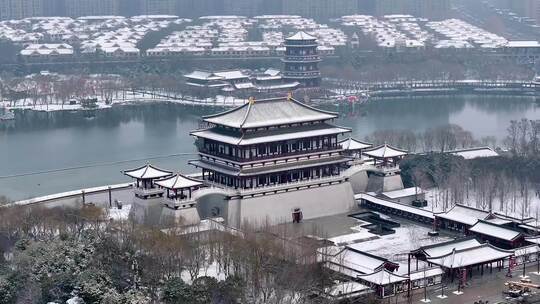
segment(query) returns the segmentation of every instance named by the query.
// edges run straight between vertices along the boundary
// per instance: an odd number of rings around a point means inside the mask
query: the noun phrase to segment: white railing
[[[155,188],[143,188],[137,187],[139,188],[134,188],[134,191],[135,195],[140,196],[149,196],[160,195],[164,193],[164,191],[163,189]]]
[[[332,176],[300,180],[296,181],[279,184],[268,185],[260,186],[253,188],[244,189],[242,188],[235,189],[221,184],[209,181],[205,181],[205,184],[207,184],[213,188],[215,187],[230,193],[231,194],[244,195],[254,193],[273,191],[290,188],[299,187],[322,183],[333,182],[339,181],[345,178],[343,175],[339,175],[335,176]]]
[[[194,206],[197,202],[191,198],[187,198],[181,199],[165,197],[164,199],[164,203],[169,207],[174,208],[188,208]]]
[[[376,168],[381,170],[383,172],[388,174],[389,173],[395,173],[400,172],[400,169],[399,165],[376,165]]]

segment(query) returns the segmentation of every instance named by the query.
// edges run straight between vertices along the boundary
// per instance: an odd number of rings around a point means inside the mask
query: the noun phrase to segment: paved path
[[[468,281],[467,285],[464,289],[463,294],[458,296],[452,293],[457,290],[457,285],[451,283],[443,292],[449,297],[445,299],[440,299],[436,296],[441,294],[440,288],[434,289],[428,289],[428,297],[433,304],[472,304],[476,301],[480,300],[489,301],[489,304],[504,303],[505,296],[502,292],[506,289],[504,283],[509,280],[519,281],[523,268],[519,267],[513,274],[513,278],[507,278],[505,269],[500,272],[494,268],[492,275],[488,273],[481,276],[476,274]],[[424,289],[415,291],[410,302],[404,296],[400,296],[396,302],[396,298],[386,299],[381,303],[396,303],[402,304],[407,303],[421,303],[424,296]],[[536,263],[530,263],[526,269],[526,275],[529,276],[533,283],[540,284],[540,276],[536,274],[537,268]]]

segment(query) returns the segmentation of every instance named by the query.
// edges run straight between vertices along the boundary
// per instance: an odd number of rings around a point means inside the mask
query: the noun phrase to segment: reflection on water
[[[172,157],[152,160],[154,164],[167,168],[189,172],[195,171],[185,163],[195,155],[175,155],[181,153],[194,153],[193,139],[189,135],[189,131],[197,128],[201,116],[223,110],[218,108],[200,108],[170,104],[147,105],[115,107],[104,111],[97,111],[94,118],[88,119],[81,113],[60,112],[52,113],[38,113],[28,112],[18,116],[14,125],[0,125],[0,176],[4,176],[96,164],[104,164],[95,167],[11,178],[0,178],[0,193],[15,199],[24,198],[85,187],[128,181],[120,171],[141,165],[146,161],[111,164],[115,162],[176,154]],[[470,131],[478,138],[490,135],[502,140],[509,120],[523,118],[540,119],[540,112],[532,98],[520,97],[501,97],[458,96],[450,97],[407,99],[393,99],[378,101],[362,107],[345,106],[341,107],[329,106],[324,108],[340,111],[342,116],[336,123],[353,129],[354,136],[361,138],[377,130],[386,129],[411,129],[417,131],[449,123],[457,124]]]

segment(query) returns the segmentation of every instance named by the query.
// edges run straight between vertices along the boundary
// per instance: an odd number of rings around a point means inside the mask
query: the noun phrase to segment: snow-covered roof
[[[513,48],[540,48],[540,42],[538,41],[508,41],[508,44],[507,42],[506,47]]]
[[[86,16],[78,17],[77,20],[93,20],[91,21],[100,20],[122,20],[127,18],[120,16],[106,15],[108,16],[103,15],[105,16]]]
[[[384,192],[383,191],[382,195],[391,199],[396,199],[404,197],[408,197],[423,193],[423,190],[419,187],[409,187],[411,188],[407,188],[396,190]]]
[[[124,174],[133,178],[138,179],[154,179],[166,177],[172,175],[172,172],[160,169],[149,164],[146,165],[135,169],[124,171]]]
[[[395,274],[385,269],[382,269],[374,273],[363,275],[358,275],[357,278],[362,281],[368,282],[375,285],[381,285],[379,286],[386,285],[401,282],[408,280],[408,277]]]
[[[392,147],[392,146],[385,144],[363,151],[363,154],[376,158],[388,158],[399,157],[404,156],[408,154],[408,151]]]
[[[351,137],[348,138],[343,140],[339,142],[339,143],[343,149],[348,150],[360,150],[370,148],[373,146],[372,144],[360,141]]]
[[[224,132],[218,129],[209,129],[199,130],[191,132],[191,135],[234,145],[249,145],[295,139],[329,135],[337,135],[350,132],[352,130],[345,128],[331,125],[329,124],[323,123],[318,125],[306,126],[302,126],[294,128],[284,128],[265,131],[260,131],[255,133],[242,135],[241,133],[237,134]]]
[[[411,281],[415,281],[420,280],[425,278],[429,278],[442,275],[445,272],[439,267],[435,267],[427,269],[411,272],[410,277],[409,277]]]
[[[337,113],[317,109],[302,103],[292,98],[274,98],[249,102],[235,109],[222,113],[203,117],[203,120],[209,123],[241,129],[266,127],[289,124],[330,120],[338,117]]]
[[[186,188],[197,187],[202,185],[202,182],[198,180],[185,176],[179,173],[173,176],[160,180],[156,181],[155,184],[168,189],[179,189]]]
[[[214,75],[221,77],[225,80],[230,80],[247,78],[250,77],[242,72],[243,71],[237,70],[229,70],[231,71],[226,71],[214,72]]]
[[[234,86],[237,89],[251,89],[255,87],[253,83],[251,82],[243,82],[239,83],[235,83]]]
[[[540,244],[540,236],[536,236],[532,237],[525,237],[525,241],[535,244]]]
[[[512,220],[497,217],[493,217],[493,218],[486,219],[485,221],[496,225],[503,225],[512,223]]]
[[[293,35],[286,38],[286,40],[293,41],[312,40],[316,40],[317,38],[311,35],[310,35],[303,31],[299,31]]]
[[[526,256],[532,254],[538,254],[536,253],[540,252],[540,248],[537,243],[532,245],[528,245],[528,246],[521,247],[514,249],[515,256],[517,257],[522,256]]]
[[[458,156],[460,156],[466,159],[472,159],[484,157],[492,157],[500,155],[492,149],[488,147],[479,147],[477,148],[473,148],[450,151],[449,153]]]
[[[495,247],[488,243],[486,243],[475,247],[458,250],[454,250],[450,253],[439,257],[431,257],[427,258],[427,262],[447,268],[459,268],[504,259],[515,254],[510,250],[505,250]]]
[[[468,231],[500,239],[507,241],[512,241],[521,236],[520,232],[500,226],[495,224],[480,220],[473,226]]]
[[[379,238],[378,237],[378,236],[372,233],[371,233],[367,230],[361,230],[361,231],[337,236],[326,239],[338,246],[339,246],[370,240]]]
[[[354,297],[368,293],[372,292],[371,288],[365,285],[352,281],[347,282],[342,282],[331,286],[325,289],[324,292],[325,295],[334,299],[345,299],[350,297]]]
[[[194,71],[190,73],[183,76],[189,78],[203,80],[217,80],[221,79],[221,77],[217,77],[212,73],[204,71]]]
[[[276,76],[280,74],[281,72],[280,70],[272,68],[268,68],[268,69],[264,71],[264,74],[272,76]]]
[[[427,218],[433,219],[434,217],[433,213],[424,209],[416,208],[411,206],[398,203],[373,196],[365,193],[355,195],[355,199],[362,199],[370,202],[371,203],[390,208],[414,214]]]
[[[458,204],[457,204],[451,209],[444,213],[437,213],[436,215],[437,217],[468,225],[471,226],[475,224],[478,220],[482,219],[482,220],[486,219],[490,216],[490,212]]]
[[[349,247],[338,247],[332,246],[330,247],[324,247],[318,250],[319,256],[321,259],[327,263],[331,263],[355,272],[359,275],[362,274],[371,274],[383,268],[389,261],[383,258],[368,254]]]
[[[421,247],[415,251],[418,252],[423,252],[426,256],[431,257],[436,257],[446,255],[450,253],[454,250],[461,250],[469,248],[473,248],[482,245],[477,239],[473,238],[466,238],[464,239],[454,240],[437,244],[430,245]]]
[[[179,16],[173,15],[140,15],[138,16],[134,16],[130,18],[136,20],[145,19],[179,19]]]

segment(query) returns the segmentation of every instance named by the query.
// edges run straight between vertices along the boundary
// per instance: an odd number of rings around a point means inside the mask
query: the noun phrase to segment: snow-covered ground
[[[128,205],[126,205],[122,206],[122,209],[117,209],[119,208],[115,207],[108,209],[108,211],[109,219],[114,220],[128,220],[132,204]]]
[[[376,239],[356,243],[348,246],[368,253],[383,257],[395,262],[399,262],[405,257],[407,253],[422,246],[448,241],[452,239],[444,236],[429,236],[428,233],[431,229],[423,226],[406,223],[402,223],[400,227],[394,228],[395,232],[394,234],[380,236]]]
[[[86,98],[97,98],[97,109],[104,109],[112,107],[114,105],[121,105],[160,102],[168,102],[180,104],[206,106],[210,105],[214,106],[219,105],[227,107],[239,106],[247,102],[247,99],[242,99],[231,96],[218,95],[212,98],[200,99],[192,97],[186,96],[181,97],[174,94],[160,93],[153,94],[142,92],[132,92],[131,91],[114,94],[109,103],[106,103],[104,98],[100,96],[90,96]],[[15,102],[4,100],[0,101],[0,107],[4,107],[8,110],[24,109],[49,112],[58,111],[73,111],[84,110],[80,103],[71,105],[67,102],[52,98],[46,102],[42,100],[35,102],[29,98],[19,100]]]
[[[204,266],[200,268],[196,277],[197,278],[205,276],[212,277],[218,280],[218,281],[222,281],[226,279],[226,275],[220,268],[218,263],[214,261],[210,264]],[[181,277],[183,281],[191,285],[192,281],[192,280],[191,276],[187,270],[185,270],[181,273]]]
[[[371,233],[365,229],[362,228],[362,231],[349,234],[342,235],[330,238],[328,240],[339,246],[348,245],[346,244],[351,244],[364,241],[378,238],[378,236],[374,234]]]
[[[532,217],[536,218],[540,216],[540,197],[535,190],[528,190],[526,195],[522,195],[519,191],[513,192],[509,192],[505,195],[505,199],[501,202],[500,196],[496,195],[492,196],[491,211],[520,219]],[[437,188],[426,189],[426,198],[428,205],[424,209],[435,212],[443,212],[452,208],[456,204],[450,192]],[[463,194],[463,200],[460,204],[472,207],[486,211],[490,210],[490,204],[486,202],[486,198],[471,190]]]

